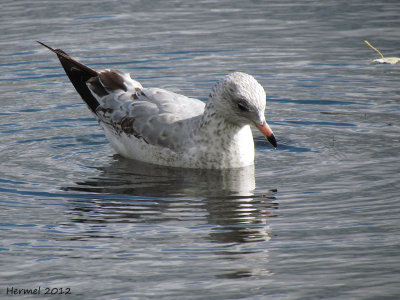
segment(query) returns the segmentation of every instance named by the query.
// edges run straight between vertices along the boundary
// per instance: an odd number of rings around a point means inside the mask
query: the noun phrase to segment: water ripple
[[[0,13],[2,24],[0,83],[2,106],[0,125],[0,179],[2,287],[28,288],[37,286],[70,287],[75,298],[157,298],[178,299],[329,298],[333,299],[394,298],[398,295],[398,223],[399,187],[398,164],[400,119],[398,65],[370,64],[378,55],[362,43],[367,38],[387,56],[395,55],[399,48],[398,4],[395,0],[382,3],[358,0],[343,2],[232,1],[228,6],[217,1],[147,2],[142,3],[99,1],[95,3],[48,1],[43,5],[30,1],[3,1]],[[162,87],[205,100],[215,82],[230,71],[242,71],[253,74],[267,90],[268,100],[266,117],[278,140],[278,149],[274,149],[255,131],[256,167],[241,171],[201,171],[164,168],[124,159],[114,154],[103,133],[73,89],[55,56],[35,43],[36,38],[65,50],[95,69],[116,68],[129,71],[146,86]]]

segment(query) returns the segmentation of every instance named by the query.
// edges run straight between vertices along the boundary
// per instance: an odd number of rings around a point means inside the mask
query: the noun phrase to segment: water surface
[[[400,65],[379,65],[371,63],[378,55],[362,42],[367,39],[387,56],[400,56],[400,4],[396,1],[357,1],[251,1],[117,2],[7,1],[2,4],[0,23],[0,88],[2,96],[0,117],[0,228],[1,294],[4,298],[8,288],[69,288],[72,294],[63,296],[68,299],[395,299],[400,296],[399,178],[400,128]],[[256,156],[255,167],[232,171],[200,171],[164,168],[125,159],[115,154],[98,125],[73,89],[54,55],[33,41],[40,40],[62,49],[95,69],[112,68],[128,71],[145,86],[157,86],[205,100],[215,81],[231,71],[243,71],[254,75],[268,93],[267,119],[277,137],[279,146],[276,151],[255,131]]]

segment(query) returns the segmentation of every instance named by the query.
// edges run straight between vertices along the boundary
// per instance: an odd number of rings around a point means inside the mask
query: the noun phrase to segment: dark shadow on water
[[[254,167],[230,170],[200,170],[163,167],[126,159],[116,155],[113,162],[109,166],[97,168],[102,172],[97,176],[78,183],[65,189],[93,195],[92,199],[88,198],[71,200],[74,208],[70,211],[73,222],[103,225],[110,223],[132,223],[155,224],[161,225],[165,222],[194,220],[196,224],[207,223],[211,226],[209,237],[212,242],[223,243],[241,243],[268,240],[271,236],[268,226],[268,218],[274,216],[274,212],[277,208],[273,191],[267,191],[262,195],[254,195],[255,184]]]
[[[320,152],[311,148],[306,147],[302,147],[296,146],[295,142],[284,137],[280,137],[278,141],[278,147],[273,151],[282,151],[289,152],[302,153],[307,152],[316,153],[320,153]],[[256,149],[260,151],[265,151],[265,149],[272,147],[269,143],[265,138],[255,138],[254,141]]]

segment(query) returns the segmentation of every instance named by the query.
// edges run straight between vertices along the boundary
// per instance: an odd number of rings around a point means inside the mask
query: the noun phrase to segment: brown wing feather
[[[108,91],[114,91],[120,89],[126,92],[127,91],[127,87],[124,83],[125,79],[123,78],[122,73],[116,70],[105,70],[99,72],[99,77],[100,81],[105,89]]]

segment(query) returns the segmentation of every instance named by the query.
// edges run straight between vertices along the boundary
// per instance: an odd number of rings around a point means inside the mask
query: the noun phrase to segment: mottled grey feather
[[[205,103],[199,100],[191,98],[158,88],[139,89],[133,94],[129,91],[116,94],[111,94],[101,98],[100,101],[102,109],[98,110],[98,114],[100,121],[111,126],[110,127],[118,130],[126,134],[141,138],[149,144],[161,146],[176,150],[183,144],[187,134],[190,134],[190,128],[185,128],[189,125],[180,121],[198,117],[204,113]]]

